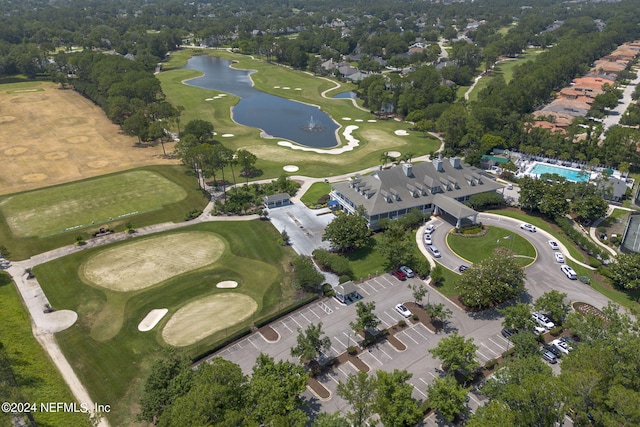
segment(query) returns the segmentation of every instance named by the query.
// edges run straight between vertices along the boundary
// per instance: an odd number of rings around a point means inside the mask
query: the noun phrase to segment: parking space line
[[[341,354],[340,353],[335,347],[331,346],[331,348],[330,346],[331,350],[337,354]]]
[[[368,296],[372,295],[371,294],[365,290],[361,285],[359,288],[359,290],[363,292]]]
[[[362,286],[364,286],[365,285],[372,289],[372,291],[377,293],[378,291],[378,289],[373,286],[370,282],[366,282],[361,285]]]
[[[388,285],[393,286],[398,283],[390,280],[388,276],[384,275],[383,276],[379,276],[381,280],[382,280],[386,281]]]
[[[321,317],[312,310],[310,306],[308,310],[308,311],[312,313],[314,315],[319,319],[321,319]]]
[[[348,374],[344,372],[344,370],[340,367],[336,368],[344,375],[346,376],[344,377],[348,377]]]
[[[476,350],[476,353],[480,355],[482,359],[484,359],[486,361],[490,360],[492,358],[490,358],[486,356],[478,350]]]
[[[507,348],[509,345],[510,341],[502,336],[503,335],[495,335],[498,337],[502,340],[507,344]]]
[[[289,316],[290,319],[300,327],[302,327],[302,325],[296,321],[294,317],[293,316]]]
[[[395,323],[399,322],[398,321],[398,319],[391,315],[386,311],[383,313],[385,314]]]
[[[363,354],[361,355],[368,354],[372,357],[381,365],[383,365],[383,363],[374,355],[373,354],[371,350],[368,351],[370,352],[364,352],[360,354]]]
[[[424,335],[419,331],[416,329],[419,327],[423,327],[421,328],[428,330],[426,331],[432,332],[421,323],[418,323],[408,329],[413,331],[422,337],[426,341],[430,340],[429,339],[428,337]]]
[[[503,350],[503,348],[501,344],[497,343],[490,338],[487,339],[492,342],[494,344],[499,347],[501,351],[504,351],[506,350],[506,348]]]
[[[391,325],[385,321],[386,320],[380,318],[379,316],[378,319],[387,327],[385,328],[389,328]]]
[[[288,327],[284,321],[285,320],[281,321],[282,326],[284,326],[289,332],[293,333],[293,330]]]
[[[402,331],[402,333],[416,344],[419,344],[414,338],[407,334],[407,331]]]
[[[386,289],[386,287],[382,282],[381,280],[378,280],[378,278],[375,278],[371,280],[380,286],[384,289]]]
[[[417,387],[414,385],[413,384],[414,389],[419,393],[425,398],[427,398],[427,395],[423,392]]]
[[[424,384],[428,386],[430,384],[426,382],[423,378],[419,377],[417,378],[424,383]]]
[[[381,348],[378,349],[384,354],[391,360],[392,360],[392,357]]]
[[[435,379],[439,378],[439,376],[437,376],[431,372],[427,372]]]
[[[341,341],[340,340],[338,337],[334,336],[334,339],[338,342],[344,347],[347,348],[347,346]]]
[[[260,349],[257,345],[252,342],[250,338],[247,338],[247,341],[251,344],[258,350],[260,350]]]
[[[480,344],[483,346],[492,353],[497,356],[499,356],[499,353],[498,353],[494,351],[489,347],[486,344],[482,343]]]
[[[299,313],[307,322],[312,323],[302,312]]]

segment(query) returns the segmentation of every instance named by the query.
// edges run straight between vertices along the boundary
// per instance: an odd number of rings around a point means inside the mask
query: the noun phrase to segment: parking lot
[[[315,302],[270,324],[280,337],[276,342],[268,342],[258,331],[213,355],[221,357],[239,364],[245,373],[250,373],[257,356],[262,352],[280,360],[296,361],[290,354],[290,348],[295,345],[298,329],[304,330],[308,325],[322,322],[324,332],[331,340],[331,348],[324,357],[334,357],[344,352],[350,346],[361,340],[350,328],[349,323],[355,319],[355,304],[346,306],[332,298]],[[424,325],[407,320],[409,326],[394,336],[406,346],[405,350],[399,351],[387,341],[380,342],[357,357],[369,367],[370,374],[381,368],[387,371],[406,370],[413,375],[409,382],[413,387],[413,397],[421,401],[427,397],[426,388],[434,379],[444,374],[440,369],[440,361],[432,358],[428,350],[436,346],[438,342],[446,333],[435,334]],[[447,328],[447,332],[458,330],[467,337],[473,337],[478,348],[477,355],[480,364],[498,357],[510,347],[510,342],[501,336],[501,318],[497,316],[477,317],[473,318],[453,305],[434,291],[429,291],[430,303],[444,303],[454,314]],[[413,301],[411,291],[407,285],[420,283],[419,279],[411,279],[402,282],[385,272],[356,286],[364,302],[374,301],[376,305],[374,312],[381,322],[380,329],[389,328],[405,318],[395,310],[395,304]],[[319,406],[320,410],[330,412],[349,410],[347,403],[336,394],[338,383],[346,380],[347,376],[357,372],[357,368],[347,361],[317,379],[331,392],[331,398],[322,401],[309,390],[302,395]],[[477,392],[471,392],[468,404],[472,411],[487,400]],[[427,425],[442,425],[442,421],[433,416],[427,419]]]

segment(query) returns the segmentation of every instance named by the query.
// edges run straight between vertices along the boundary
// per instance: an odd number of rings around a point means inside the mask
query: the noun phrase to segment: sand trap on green
[[[257,304],[251,297],[238,293],[224,293],[206,297],[190,303],[178,310],[168,321],[162,332],[162,337],[168,344],[179,347],[192,344],[214,333],[247,319],[257,308]]]
[[[152,171],[139,170],[117,174],[20,194],[6,198],[0,202],[0,209],[13,234],[18,237],[47,236],[93,225],[101,225],[107,222],[162,208],[163,206],[178,202],[187,197],[186,191],[175,183]]]
[[[130,242],[98,253],[87,260],[80,268],[80,276],[85,282],[116,291],[125,292],[147,288],[177,275],[214,263],[222,254],[225,248],[224,242],[214,234],[205,232],[185,232],[171,234]]]

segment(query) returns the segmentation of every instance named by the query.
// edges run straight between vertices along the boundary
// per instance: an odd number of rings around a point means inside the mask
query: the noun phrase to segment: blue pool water
[[[536,163],[533,168],[529,172],[530,174],[540,176],[544,174],[556,174],[565,177],[567,180],[575,182],[585,182],[589,180],[589,173],[580,170],[553,165],[541,163]]]

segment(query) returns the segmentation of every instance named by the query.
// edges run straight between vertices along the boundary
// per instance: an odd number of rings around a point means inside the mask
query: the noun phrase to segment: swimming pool
[[[538,177],[545,174],[556,174],[565,177],[567,180],[575,182],[584,182],[588,181],[590,176],[589,172],[576,169],[536,162],[533,167],[529,170],[528,174],[537,176]]]

